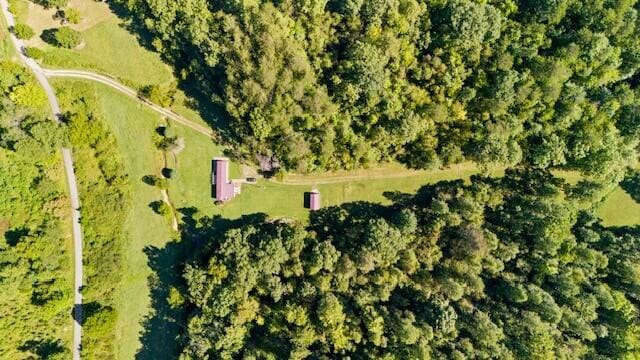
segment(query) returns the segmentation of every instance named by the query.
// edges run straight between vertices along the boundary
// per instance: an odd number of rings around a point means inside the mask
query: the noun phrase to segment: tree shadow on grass
[[[185,106],[199,114],[213,129],[223,144],[230,145],[237,144],[240,140],[232,130],[230,118],[223,106],[214,101],[210,94],[217,92],[209,84],[224,84],[223,74],[215,70],[201,72],[202,78],[196,78],[189,71],[189,76],[184,79],[180,74],[180,69],[187,69],[192,66],[191,60],[177,56],[170,58],[161,53],[161,57],[164,62],[170,65],[174,72],[175,77],[179,80],[178,87],[188,96]],[[121,19],[127,20],[120,25],[137,38],[139,45],[152,52],[158,53],[153,44],[154,36],[146,27],[143,22],[120,3],[108,2],[110,9]],[[208,67],[203,59],[195,58],[193,60],[200,62],[199,66]]]
[[[183,215],[183,223],[180,237],[169,242],[164,247],[146,246],[144,251],[148,259],[148,265],[153,270],[148,279],[148,285],[150,289],[151,309],[143,321],[143,330],[140,336],[141,348],[136,355],[137,360],[153,360],[174,359],[178,358],[184,341],[186,319],[189,309],[169,301],[170,294],[174,288],[183,294],[186,288],[182,275],[185,263],[199,260],[197,256],[202,256],[215,248],[227,230],[244,225],[261,223],[268,217],[264,214],[255,214],[244,216],[235,220],[229,220],[218,216],[198,218],[198,214],[196,208],[182,208],[177,211]]]
[[[29,340],[24,343],[18,347],[18,350],[35,355],[36,355],[38,359],[44,359],[63,358],[64,355],[70,355],[65,345],[58,340],[40,339],[38,340]]]
[[[47,29],[43,30],[40,36],[41,40],[42,40],[46,43],[53,46],[58,46],[58,42],[55,36],[57,29],[55,28],[49,28],[51,29]]]
[[[640,170],[632,170],[634,171],[629,171],[620,185],[624,191],[628,193],[637,203],[640,203]]]

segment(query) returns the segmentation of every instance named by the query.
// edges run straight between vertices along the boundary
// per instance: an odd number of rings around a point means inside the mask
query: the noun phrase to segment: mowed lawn
[[[127,85],[138,89],[148,85],[168,83],[174,81],[171,68],[161,60],[158,54],[148,50],[141,46],[135,36],[123,27],[123,22],[114,17],[112,17],[82,32],[85,45],[78,49],[64,49],[46,45],[46,53],[43,63],[46,67],[70,69],[86,69],[107,75],[115,78]]]
[[[45,43],[40,37],[44,30],[61,27],[60,21],[52,19],[56,9],[47,9],[26,0],[12,0],[16,3],[17,18],[31,26],[37,34],[27,44],[38,47],[45,51],[45,56],[42,62],[45,67],[53,68],[76,69],[88,70],[104,74],[115,78],[127,85],[138,89],[148,85],[171,83],[175,80],[170,66],[164,63],[158,54],[141,46],[136,36],[126,29],[125,22],[117,17],[111,10],[108,4],[93,0],[69,0],[68,8],[79,9],[82,21],[78,24],[67,25],[82,33],[83,43],[76,49],[63,49]]]
[[[617,187],[608,195],[603,203],[599,208],[597,213],[602,220],[605,226],[623,226],[640,225],[640,203],[636,202],[631,196],[620,187]]]

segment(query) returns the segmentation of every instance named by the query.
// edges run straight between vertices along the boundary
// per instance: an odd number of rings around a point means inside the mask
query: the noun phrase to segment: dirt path
[[[82,232],[80,222],[80,204],[71,149],[67,148],[62,148],[63,161],[71,203],[73,236],[74,244],[74,297],[73,316],[74,320],[73,335],[73,347],[72,351],[74,360],[80,360],[82,326],[82,297],[81,290],[83,283],[83,246]],[[55,120],[59,122],[61,111],[55,93],[46,76],[45,71],[37,62],[32,59],[25,56],[21,51],[25,46],[24,42],[18,39],[11,33],[10,37],[16,52],[21,60],[33,73],[46,94],[52,114]],[[0,7],[9,27],[15,26],[15,19],[9,10],[9,6],[7,0],[0,0]]]
[[[317,185],[364,180],[405,178],[419,176],[439,177],[437,176],[448,177],[454,174],[458,177],[472,172],[476,173],[480,171],[479,167],[471,163],[461,163],[444,169],[428,170],[416,170],[408,169],[398,164],[392,164],[375,168],[346,171],[331,172],[320,174],[286,174],[283,180],[271,179],[275,183],[286,185]],[[502,171],[503,167],[497,167],[488,171],[491,173]]]
[[[171,210],[172,222],[172,227],[175,232],[179,230],[178,222],[175,209],[170,199],[168,189],[162,189],[161,192],[163,197],[163,201],[168,205]],[[162,151],[163,163],[163,167],[166,168],[168,167],[166,152]],[[161,178],[167,179],[161,171]]]
[[[117,90],[132,98],[137,99],[150,108],[164,116],[180,124],[190,128],[212,139],[217,139],[211,129],[205,126],[196,123],[168,109],[162,107],[139,95],[137,91],[122,84],[116,80],[106,76],[86,71],[78,70],[61,70],[43,69],[43,74],[47,77],[52,77],[71,78],[89,80],[101,83]]]

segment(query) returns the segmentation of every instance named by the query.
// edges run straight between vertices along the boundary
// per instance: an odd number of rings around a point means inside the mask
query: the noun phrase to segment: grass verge
[[[73,149],[74,162],[80,196],[84,240],[83,245],[84,264],[83,311],[84,315],[82,345],[82,356],[86,359],[101,359],[112,358],[115,347],[114,336],[114,328],[118,313],[115,304],[115,291],[119,279],[123,238],[122,233],[122,226],[128,206],[127,180],[117,148],[115,140],[101,120],[102,114],[93,109],[97,108],[96,100],[91,93],[81,93],[81,87],[55,86],[66,119],[68,135]]]

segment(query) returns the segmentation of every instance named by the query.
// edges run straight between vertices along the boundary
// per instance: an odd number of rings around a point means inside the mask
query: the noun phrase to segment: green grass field
[[[68,49],[58,48],[47,44],[40,38],[40,34],[47,29],[60,27],[60,21],[52,19],[56,9],[45,9],[41,6],[31,3],[26,0],[10,0],[14,3],[15,15],[20,22],[24,22],[33,28],[37,35],[27,42],[29,46],[35,46],[45,50],[45,56],[42,61],[44,66],[52,68],[79,69],[89,70],[111,76],[130,86],[138,89],[148,85],[168,83],[175,81],[170,67],[161,60],[158,54],[141,46],[136,36],[127,30],[125,23],[114,14],[106,3],[89,0],[69,0],[68,8],[79,9],[82,21],[78,24],[70,24],[69,26],[81,32],[84,40],[82,45],[76,49]]]
[[[111,18],[83,32],[85,46],[80,49],[64,49],[48,46],[43,61],[44,65],[52,68],[85,69],[105,74],[114,77],[127,85],[138,88],[148,85],[168,83],[174,80],[170,67],[162,62],[158,54],[145,49],[139,45],[137,39],[122,26],[122,22],[115,18]]]
[[[131,207],[123,230],[127,241],[123,244],[122,281],[117,290],[116,305],[119,316],[116,330],[117,356],[121,359],[133,359],[137,350],[139,333],[142,329],[141,323],[147,311],[150,301],[147,290],[147,280],[150,274],[144,250],[147,246],[163,246],[172,236],[171,230],[166,220],[152,212],[148,205],[152,201],[159,200],[161,195],[159,190],[143,183],[140,179],[145,175],[158,172],[161,166],[161,154],[154,150],[150,133],[159,119],[154,113],[122,95],[105,87],[88,83],[55,81],[54,86],[81,89],[82,95],[95,97],[98,108],[94,110],[101,114],[103,118],[108,119],[107,124],[117,139],[131,185]]]
[[[605,226],[619,226],[640,225],[640,203],[636,202],[632,197],[621,188],[617,187],[609,194],[608,194],[603,203],[598,210],[598,216],[602,219]]]

